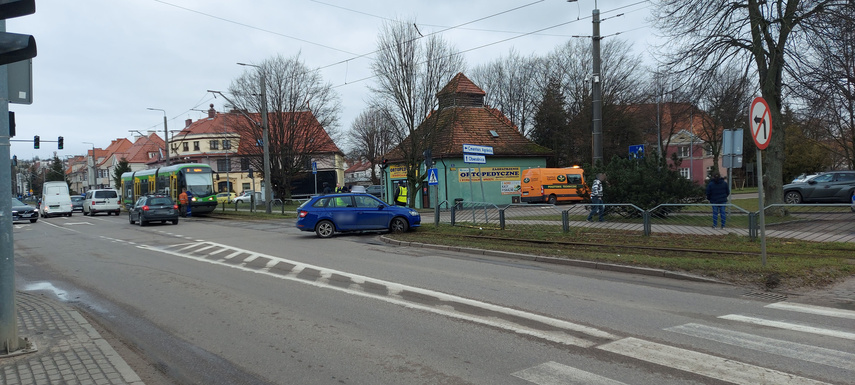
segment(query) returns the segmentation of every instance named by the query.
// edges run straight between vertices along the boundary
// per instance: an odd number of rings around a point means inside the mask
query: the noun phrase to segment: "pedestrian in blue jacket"
[[[718,172],[717,172],[712,175],[709,183],[706,188],[706,196],[708,200],[712,205],[713,212],[712,215],[713,222],[712,227],[716,228],[718,217],[720,214],[721,218],[721,229],[725,228],[726,220],[726,212],[725,210],[730,192],[728,184],[721,176]]]

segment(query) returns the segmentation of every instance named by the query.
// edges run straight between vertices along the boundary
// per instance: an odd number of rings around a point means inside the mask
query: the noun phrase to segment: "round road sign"
[[[753,140],[759,149],[762,150],[766,149],[771,139],[772,127],[771,111],[766,101],[761,97],[756,97],[751,104],[749,115],[749,125]]]

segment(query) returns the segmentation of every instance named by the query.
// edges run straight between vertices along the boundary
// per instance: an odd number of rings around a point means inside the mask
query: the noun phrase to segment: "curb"
[[[458,252],[497,257],[508,258],[578,267],[643,275],[698,282],[730,285],[729,283],[711,278],[660,269],[615,264],[591,261],[541,256],[527,254],[499,251],[453,246],[437,245],[414,242],[398,241],[381,234],[380,239],[385,243],[400,246],[415,247]]]

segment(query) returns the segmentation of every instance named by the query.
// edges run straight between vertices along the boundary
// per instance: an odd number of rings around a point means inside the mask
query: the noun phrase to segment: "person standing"
[[[708,200],[712,205],[712,227],[716,228],[719,215],[721,218],[721,228],[724,229],[726,222],[726,206],[730,192],[728,184],[717,171],[712,176],[706,188],[706,196]]]
[[[182,190],[178,197],[179,201],[179,215],[185,218],[187,210],[188,205],[188,196],[186,190],[186,188],[182,188]]]
[[[332,190],[329,186],[328,182],[323,182],[322,196],[323,195],[327,195],[331,193],[332,191]]]
[[[591,222],[594,215],[598,213],[598,221],[603,223],[604,217],[604,204],[603,199],[604,193],[603,182],[605,179],[605,174],[599,172],[592,184],[591,193],[591,210],[586,221]]]
[[[191,217],[192,213],[191,208],[192,210],[193,193],[190,191],[186,191],[186,197],[187,201],[186,208],[186,217]]]
[[[395,191],[394,197],[395,205],[402,206],[407,206],[407,195],[408,191],[404,181],[399,181],[398,186]]]

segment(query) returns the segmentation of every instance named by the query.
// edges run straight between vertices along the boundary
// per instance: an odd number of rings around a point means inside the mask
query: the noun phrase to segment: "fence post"
[[[757,213],[752,212],[748,214],[749,222],[749,236],[751,241],[756,241],[757,237],[757,226],[756,221],[757,217]]]
[[[457,206],[455,203],[455,205],[451,207],[451,219],[450,217],[451,226],[455,226],[456,220],[456,216]]]
[[[565,234],[569,232],[569,210],[565,210],[563,211],[562,212],[562,230]]]
[[[437,203],[435,207],[434,218],[434,223],[435,227],[439,227],[440,221],[440,212],[441,214],[440,207],[441,203]]]
[[[651,215],[650,210],[646,210],[642,212],[643,222],[643,235],[646,236],[650,236],[652,232],[651,217]]]
[[[499,209],[499,220],[500,228],[501,230],[505,230],[505,209]]]

